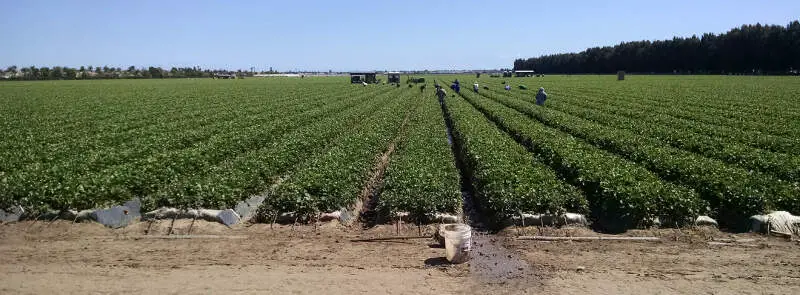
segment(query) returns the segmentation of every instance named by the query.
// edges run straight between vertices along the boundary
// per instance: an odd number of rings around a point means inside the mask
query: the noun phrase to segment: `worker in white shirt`
[[[547,95],[543,87],[540,87],[538,92],[535,97],[536,99],[536,104],[542,106],[543,106],[546,99],[547,99]]]

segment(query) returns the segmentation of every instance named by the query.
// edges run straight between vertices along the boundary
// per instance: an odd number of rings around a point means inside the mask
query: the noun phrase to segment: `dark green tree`
[[[683,73],[712,73],[785,74],[800,68],[800,22],[794,21],[785,26],[754,24],[756,25],[744,25],[719,35],[707,33],[699,37],[695,35],[687,38],[678,37],[668,40],[623,42],[615,46],[593,47],[578,53],[555,54],[525,59],[514,60],[514,70],[534,70],[547,73],[612,73],[622,69],[630,72]]]

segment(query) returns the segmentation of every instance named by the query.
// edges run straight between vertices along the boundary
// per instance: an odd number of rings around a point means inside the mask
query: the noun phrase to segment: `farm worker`
[[[543,106],[546,99],[547,99],[547,95],[543,87],[540,87],[538,92],[535,97],[536,99],[536,104],[542,106]]]
[[[510,91],[511,87],[510,85],[505,85],[505,90]]]
[[[436,94],[439,99],[442,100],[446,97],[446,92],[443,87],[437,87],[436,90]]]
[[[474,92],[478,92],[479,86],[480,85],[476,82],[474,82],[473,87]]]
[[[460,93],[460,85],[458,83],[454,83],[451,87],[456,93]]]
[[[366,83],[368,82],[363,82],[362,80],[362,85],[365,86],[369,85]]]

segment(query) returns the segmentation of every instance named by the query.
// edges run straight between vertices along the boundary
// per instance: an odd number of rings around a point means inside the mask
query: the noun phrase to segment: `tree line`
[[[254,72],[238,70],[236,71],[203,69],[199,67],[173,67],[168,70],[158,67],[137,68],[133,66],[123,69],[119,67],[97,66],[82,66],[77,68],[57,66],[53,67],[35,67],[37,66],[24,67],[10,66],[4,71],[0,70],[0,79],[13,80],[70,80],[93,79],[137,79],[160,78],[210,78],[220,74],[234,74],[239,77],[248,76],[252,76]],[[264,73],[273,73],[271,72],[261,72]]]
[[[533,70],[544,73],[614,73],[620,70],[643,73],[693,73],[720,74],[735,73],[758,74],[797,74],[800,69],[800,21],[793,21],[786,26],[772,25],[744,25],[719,35],[707,33],[699,37],[695,35],[688,38],[676,37],[670,40],[624,42],[615,46],[593,47],[577,53],[553,54],[532,58],[514,60],[514,70]]]

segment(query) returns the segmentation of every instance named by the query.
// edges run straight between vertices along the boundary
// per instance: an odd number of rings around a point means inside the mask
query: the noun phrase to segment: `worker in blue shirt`
[[[451,90],[452,88],[456,93],[460,93],[460,84],[458,80],[456,79],[451,86]]]

